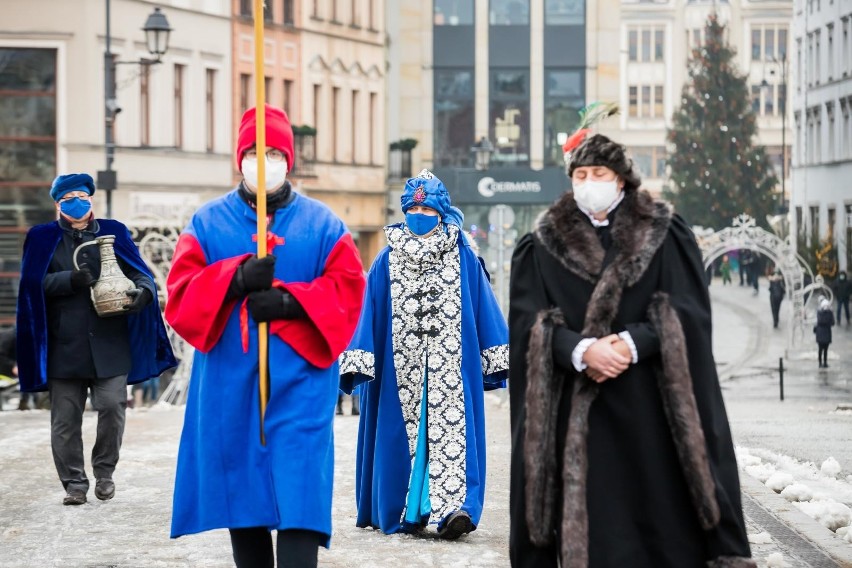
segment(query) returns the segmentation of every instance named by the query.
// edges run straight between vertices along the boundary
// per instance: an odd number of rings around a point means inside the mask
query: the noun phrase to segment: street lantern
[[[148,17],[143,28],[146,38],[146,45],[148,50],[155,59],[159,61],[168,49],[169,37],[172,30],[165,16],[157,6],[152,13]]]
[[[106,218],[112,218],[112,191],[117,188],[117,174],[113,167],[115,148],[113,128],[116,116],[121,110],[116,97],[116,69],[118,65],[135,65],[148,66],[161,63],[163,55],[168,51],[171,28],[165,16],[158,7],[149,15],[142,29],[145,33],[146,46],[153,59],[142,59],[131,61],[116,61],[111,50],[111,0],[106,0],[105,5],[106,13],[104,67],[105,87],[104,91],[105,127],[105,169],[97,172],[97,186],[106,192]]]
[[[478,170],[487,170],[490,164],[491,157],[494,151],[494,146],[486,136],[482,136],[478,143],[471,147],[471,151],[474,153],[475,161],[475,168]]]

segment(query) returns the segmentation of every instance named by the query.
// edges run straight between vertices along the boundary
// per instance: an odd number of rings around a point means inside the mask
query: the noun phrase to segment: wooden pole
[[[258,163],[258,181],[256,190],[257,214],[257,257],[262,258],[267,257],[267,217],[265,175],[266,140],[265,135],[265,84],[264,61],[264,0],[254,0],[254,24],[256,119],[256,152]],[[260,414],[260,434],[261,444],[265,446],[264,417],[269,397],[268,362],[268,322],[259,322],[258,328],[259,384]]]

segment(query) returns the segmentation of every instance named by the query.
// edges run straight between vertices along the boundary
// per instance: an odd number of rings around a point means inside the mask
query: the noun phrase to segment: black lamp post
[[[115,61],[111,51],[110,0],[106,0],[106,26],[104,64],[105,86],[105,141],[106,169],[97,173],[97,186],[101,189],[106,191],[106,218],[112,218],[112,192],[117,186],[117,174],[112,168],[114,159],[115,147],[113,133],[113,127],[116,115],[121,111],[116,99],[116,81],[115,76],[116,66],[120,64],[144,65],[152,65],[161,63],[162,58],[168,49],[171,28],[165,16],[158,7],[149,15],[143,27],[145,34],[147,49],[154,59],[141,59],[137,61]]]
[[[773,56],[770,61],[778,66],[780,70],[781,80],[780,87],[783,97],[779,97],[779,110],[781,114],[782,122],[782,145],[781,168],[782,210],[783,208],[783,213],[787,213],[788,207],[786,193],[786,172],[787,158],[786,135],[786,120],[787,84],[787,65],[786,52],[782,52],[780,61]],[[761,84],[761,88],[765,88],[769,86],[767,80],[763,79]]]
[[[483,136],[475,145],[471,147],[471,151],[474,155],[475,161],[475,168],[478,170],[487,170],[490,164],[491,157],[495,149],[493,145],[487,137]]]

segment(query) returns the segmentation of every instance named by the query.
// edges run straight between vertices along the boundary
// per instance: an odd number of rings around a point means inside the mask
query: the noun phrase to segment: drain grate
[[[825,553],[792,529],[787,526],[747,494],[743,494],[743,511],[749,519],[771,534],[773,538],[786,552],[802,561],[812,568],[841,568],[841,565],[832,559]]]

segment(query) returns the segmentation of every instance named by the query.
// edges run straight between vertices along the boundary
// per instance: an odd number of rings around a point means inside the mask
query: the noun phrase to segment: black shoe
[[[63,505],[69,506],[70,505],[81,505],[86,503],[87,501],[86,493],[82,490],[78,489],[69,489],[67,493],[63,500]]]
[[[463,535],[470,533],[474,528],[470,517],[468,513],[464,511],[457,511],[449,516],[443,525],[444,526],[437,531],[440,538],[448,540],[453,540],[457,539]]]
[[[110,479],[102,478],[97,480],[95,488],[95,496],[100,500],[104,501],[112,499],[115,493],[115,483]]]

